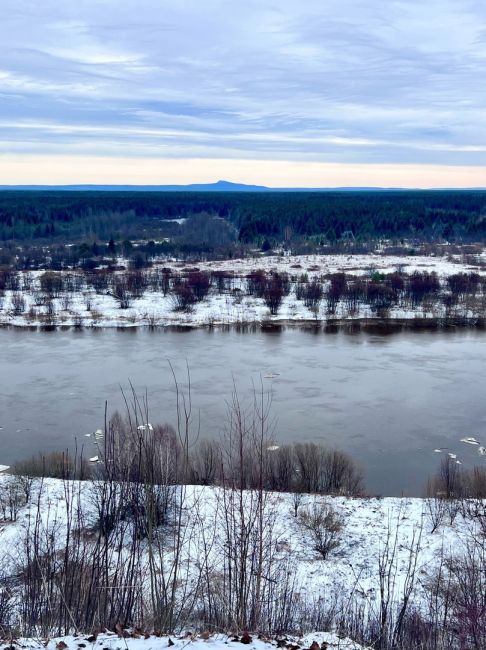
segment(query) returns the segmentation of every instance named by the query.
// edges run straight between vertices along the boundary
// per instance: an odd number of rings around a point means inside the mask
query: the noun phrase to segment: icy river
[[[105,400],[109,411],[124,409],[121,389],[128,390],[130,381],[140,395],[147,393],[151,422],[175,422],[175,391],[169,360],[184,387],[186,362],[190,370],[195,431],[199,417],[201,437],[219,437],[224,429],[233,383],[241,400],[250,399],[254,385],[272,393],[276,443],[314,441],[337,447],[351,454],[364,468],[367,489],[373,494],[394,495],[421,495],[427,475],[435,470],[443,454],[453,452],[465,467],[486,463],[486,457],[479,456],[477,447],[459,442],[463,436],[473,436],[486,444],[486,334],[473,331],[401,333],[386,336],[365,334],[327,334],[291,329],[269,333],[208,330],[168,331],[63,331],[47,332],[4,329],[0,331],[0,465],[40,452],[73,448],[75,439],[92,455],[92,441],[84,435],[103,426]]]

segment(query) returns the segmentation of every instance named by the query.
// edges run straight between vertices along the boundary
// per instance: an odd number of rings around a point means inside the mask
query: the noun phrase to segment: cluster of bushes
[[[187,484],[207,486],[220,486],[238,479],[238,485],[244,489],[256,489],[260,487],[271,491],[331,495],[359,496],[364,493],[363,473],[351,457],[344,452],[315,443],[301,443],[281,446],[269,445],[262,452],[262,465],[255,465],[254,450],[248,447],[237,457],[225,453],[220,441],[202,439],[185,455],[174,429],[168,425],[151,425],[150,434],[144,435],[145,445],[150,438],[150,451],[144,450],[152,459],[144,458],[141,466],[157,465],[158,469],[152,480],[157,483],[182,481]],[[119,479],[127,473],[129,480],[140,480],[138,473],[142,469],[133,466],[132,459],[141,451],[136,449],[140,442],[140,432],[133,430],[125,419],[116,412],[110,421],[106,437],[98,447],[103,461],[102,471],[109,471],[112,478]],[[98,475],[101,467],[90,464],[82,455],[74,458],[67,452],[52,452],[16,462],[11,471],[18,476],[45,477],[86,480]],[[167,474],[163,476],[159,473],[162,467],[167,468]]]
[[[244,276],[239,276],[230,271],[217,270],[211,272],[194,267],[176,269],[157,265],[149,270],[110,268],[58,272],[46,271],[36,278],[29,272],[20,273],[10,268],[0,269],[0,309],[10,309],[16,316],[30,310],[35,318],[36,308],[43,309],[46,316],[54,320],[56,310],[68,311],[72,305],[74,295],[82,294],[86,311],[91,311],[94,295],[111,295],[122,309],[127,309],[148,291],[170,297],[173,309],[177,311],[188,311],[211,295],[227,295],[237,304],[247,295],[262,300],[272,316],[278,314],[284,298],[292,295],[318,318],[323,309],[328,316],[356,316],[365,308],[380,317],[387,317],[391,309],[398,308],[431,314],[441,318],[460,317],[470,319],[484,318],[486,307],[486,278],[476,273],[457,273],[442,279],[434,272],[418,271],[409,274],[397,271],[389,274],[371,272],[366,275],[347,274],[342,272],[326,275],[314,275],[310,280],[307,273],[295,274],[257,269]],[[10,291],[10,301],[5,300],[5,291]]]

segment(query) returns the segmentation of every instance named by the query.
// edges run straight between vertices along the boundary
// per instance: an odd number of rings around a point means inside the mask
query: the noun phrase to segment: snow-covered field
[[[441,257],[421,255],[412,256],[398,255],[387,255],[377,252],[372,254],[360,254],[272,256],[264,256],[260,257],[201,263],[196,264],[200,269],[233,271],[237,273],[245,274],[256,269],[262,269],[268,271],[286,272],[290,275],[305,273],[311,278],[322,275],[339,272],[352,273],[358,275],[374,272],[391,273],[399,269],[407,273],[418,271],[436,272],[440,277],[460,272],[471,272],[486,273],[486,257],[482,254],[476,258],[474,265],[467,262],[462,255],[440,256]],[[176,263],[174,268],[179,268],[191,265],[180,263]]]
[[[486,259],[483,255],[477,256],[472,264],[459,255],[446,257],[418,256],[393,256],[376,253],[364,255],[343,255],[269,256],[192,264],[164,260],[158,264],[179,273],[196,267],[202,271],[224,271],[234,275],[234,290],[221,294],[212,291],[202,302],[196,303],[190,311],[175,311],[172,295],[165,296],[160,292],[146,291],[142,297],[132,301],[129,308],[121,309],[116,299],[108,293],[97,294],[92,290],[70,294],[67,306],[60,297],[53,300],[54,315],[51,324],[72,327],[196,326],[223,325],[269,321],[301,322],[327,319],[323,303],[317,313],[307,308],[302,301],[297,300],[293,292],[284,298],[277,315],[271,315],[263,299],[245,295],[243,278],[249,273],[256,270],[286,272],[294,281],[305,274],[309,280],[340,271],[357,275],[370,274],[374,272],[391,273],[399,269],[404,272],[424,271],[435,272],[441,277],[463,272],[486,274]],[[34,297],[28,291],[24,294],[25,308],[20,314],[13,311],[13,291],[6,291],[4,297],[0,299],[0,325],[27,326],[37,326],[45,321],[45,307],[35,305]],[[421,310],[394,308],[389,311],[388,319],[408,319],[425,316]],[[339,306],[333,318],[371,318],[374,314],[365,305],[352,316],[342,312]],[[34,285],[42,272],[33,272]]]

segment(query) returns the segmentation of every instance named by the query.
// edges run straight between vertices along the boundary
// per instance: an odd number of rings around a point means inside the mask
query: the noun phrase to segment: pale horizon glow
[[[482,0],[412,0],[384,3],[377,0],[279,0],[278,4],[265,0],[138,0],[62,0],[3,0],[0,27],[0,185],[88,183],[157,184],[211,182],[219,179],[273,186],[317,187],[321,186],[486,187],[486,89],[483,80],[486,57],[486,3]]]
[[[481,167],[472,167],[396,164],[392,165],[372,164],[325,163],[263,160],[205,159],[172,159],[72,156],[24,156],[0,156],[0,177],[2,185],[165,185],[199,183],[212,183],[222,179],[234,182],[272,187],[301,187],[317,188],[354,186],[359,187],[398,187],[432,189],[437,188],[471,188],[485,186],[485,169]]]

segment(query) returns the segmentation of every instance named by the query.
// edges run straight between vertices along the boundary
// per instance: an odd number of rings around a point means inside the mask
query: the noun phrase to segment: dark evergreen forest
[[[328,242],[351,238],[365,241],[376,238],[464,241],[477,241],[486,238],[486,191],[336,191],[314,192],[227,192],[59,191],[24,191],[6,190],[0,192],[0,241],[49,240],[79,241],[88,237],[99,239],[167,236],[171,234],[171,225],[166,221],[204,213],[228,220],[236,229],[242,243],[260,242],[266,238],[276,241],[298,237],[318,237]]]

